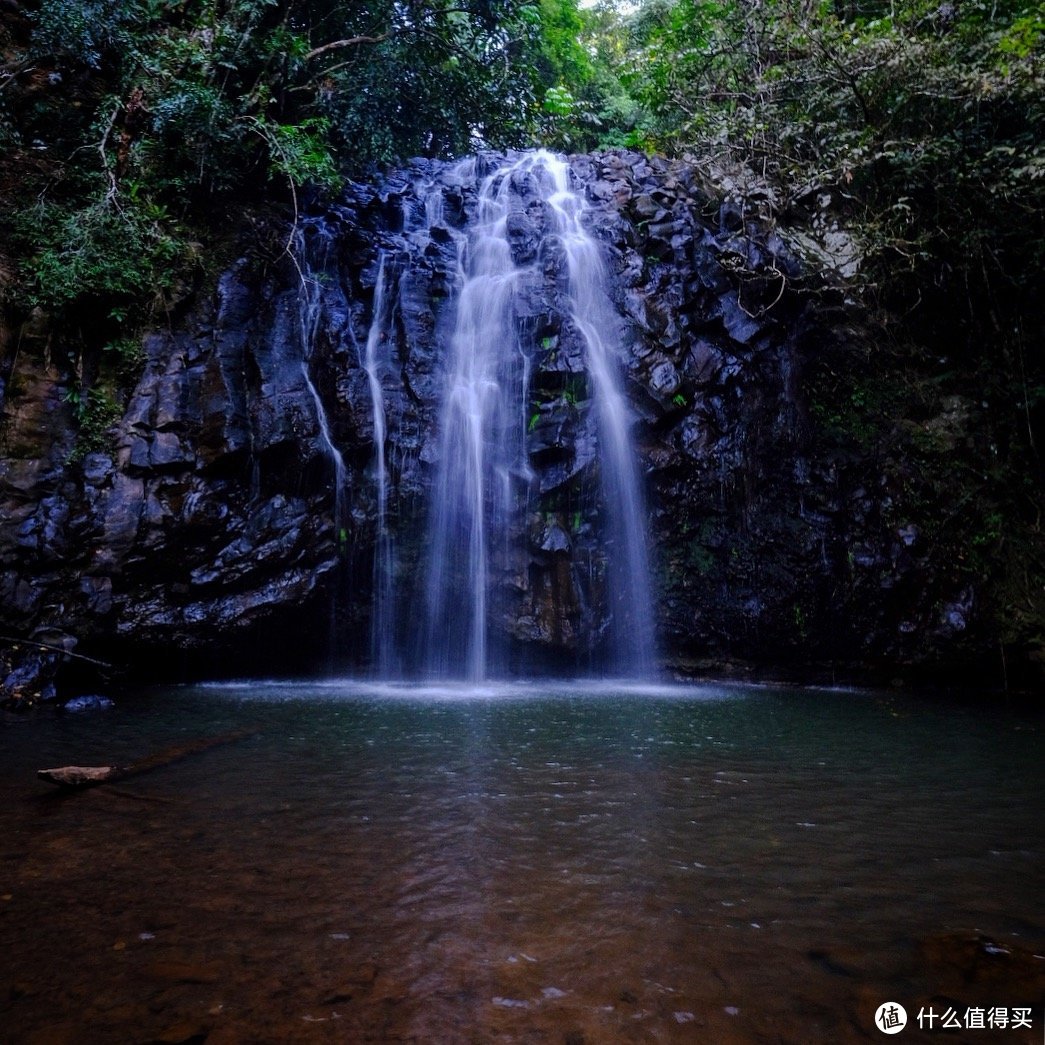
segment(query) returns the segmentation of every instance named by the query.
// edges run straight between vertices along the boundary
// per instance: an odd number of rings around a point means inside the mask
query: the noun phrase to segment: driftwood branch
[[[252,727],[217,736],[205,737],[191,742],[164,749],[137,762],[124,766],[115,765],[101,766],[69,766],[38,770],[37,776],[41,779],[64,788],[81,789],[125,779],[171,764],[191,755],[216,747],[230,744],[257,734],[259,729]]]
[[[43,649],[81,660],[109,669],[115,667],[111,663],[82,654],[75,653],[56,645],[34,640],[19,638],[12,636],[0,635],[0,642],[16,645],[24,645]]]
[[[128,774],[129,767],[109,766],[67,766],[58,768],[38,770],[37,775],[40,779],[65,788],[83,788],[121,779]]]

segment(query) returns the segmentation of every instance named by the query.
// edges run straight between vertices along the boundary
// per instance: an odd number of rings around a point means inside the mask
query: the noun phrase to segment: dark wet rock
[[[646,365],[649,370],[649,385],[658,398],[662,400],[669,399],[679,392],[681,381],[679,374],[671,360],[661,356],[647,361]]]
[[[476,215],[476,179],[494,171],[499,158],[486,154],[475,169],[422,159],[370,185],[349,184],[341,200],[317,205],[298,220],[306,281],[288,259],[260,261],[247,251],[172,327],[145,336],[146,368],[131,392],[111,446],[76,459],[77,427],[66,397],[75,376],[56,361],[46,317],[37,313],[0,345],[4,427],[0,458],[0,632],[26,637],[50,627],[149,666],[156,650],[210,651],[218,664],[241,639],[279,662],[294,647],[327,641],[332,603],[348,657],[365,655],[376,525],[371,385],[364,361],[380,271],[394,300],[393,318],[377,344],[402,584],[420,577],[425,492],[440,464],[435,440],[457,289],[460,233]],[[621,361],[648,498],[661,635],[679,663],[700,660],[904,665],[976,648],[981,606],[976,591],[936,558],[923,526],[901,512],[904,477],[888,477],[876,452],[853,437],[827,437],[822,419],[845,426],[844,405],[814,401],[816,367],[843,368],[862,351],[859,320],[823,292],[815,309],[806,305],[816,278],[803,272],[782,231],[759,223],[736,200],[712,205],[698,169],[615,149],[573,161],[573,176],[589,202],[587,220],[604,251],[624,348]],[[520,175],[507,222],[512,252],[520,265],[514,352],[529,375],[529,399],[518,468],[505,479],[531,512],[496,561],[497,628],[520,649],[535,647],[552,656],[586,654],[607,635],[605,551],[600,545],[599,455],[581,335],[562,300],[564,250],[544,237],[549,217],[531,185]],[[49,696],[67,663],[58,652],[0,647],[3,694],[18,704]],[[950,396],[924,422],[924,434],[944,446],[960,447],[976,404]],[[346,480],[338,498],[324,424],[342,456]],[[440,217],[426,228],[431,203]]]
[[[534,543],[542,552],[569,552],[571,545],[570,536],[557,517],[546,521],[541,524]]]
[[[66,701],[60,705],[60,710],[64,712],[75,713],[91,712],[107,710],[113,707],[114,703],[111,698],[94,694],[78,696]]]
[[[762,327],[756,317],[750,313],[741,305],[740,300],[728,295],[719,296],[715,309],[709,314],[721,317],[724,326],[733,340],[741,344],[747,344],[761,331]]]
[[[16,646],[6,651],[0,659],[0,693],[3,697],[3,705],[11,710],[20,710],[39,701],[53,700],[56,696],[55,681],[60,662],[60,654],[36,650],[24,651]]]

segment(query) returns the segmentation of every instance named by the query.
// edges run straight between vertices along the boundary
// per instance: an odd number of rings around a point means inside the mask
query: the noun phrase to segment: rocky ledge
[[[403,579],[424,555],[416,526],[431,475],[446,322],[452,303],[453,232],[473,218],[477,191],[453,165],[419,160],[372,185],[350,184],[340,200],[318,204],[299,218],[297,258],[248,251],[172,325],[144,338],[145,368],[100,448],[85,452],[74,398],[82,380],[46,315],[0,330],[0,678],[6,700],[16,704],[54,695],[56,679],[73,689],[82,654],[167,677],[193,671],[296,670],[335,650],[351,665],[366,660],[376,535],[372,413],[361,351],[371,325],[381,254],[397,268],[391,365],[383,377]],[[710,197],[695,167],[618,151],[570,161],[611,271],[626,353],[626,391],[635,413],[638,450],[647,479],[660,635],[668,666],[725,668],[739,663],[823,678],[890,677],[912,670],[961,669],[985,655],[978,591],[925,531],[937,507],[863,424],[848,377],[865,367],[874,335],[831,282],[797,255],[799,244],[734,200]],[[518,663],[583,669],[605,632],[606,607],[583,577],[598,543],[577,507],[597,465],[577,339],[539,293],[522,319],[531,345],[533,415],[525,438],[536,478],[530,512],[502,566],[498,628]],[[510,227],[516,258],[537,257],[545,214],[521,189]],[[420,240],[410,219],[434,184],[441,187],[445,215]],[[964,438],[958,402],[924,422],[937,442]],[[555,260],[541,258],[543,284],[555,284]],[[346,469],[338,495],[332,446]]]

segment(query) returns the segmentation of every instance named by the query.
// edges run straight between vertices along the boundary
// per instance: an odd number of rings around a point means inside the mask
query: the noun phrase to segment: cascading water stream
[[[518,403],[524,402],[526,365],[511,309],[513,291],[520,272],[512,258],[506,230],[510,169],[505,168],[488,177],[480,188],[477,219],[460,254],[461,274],[456,320],[450,346],[450,366],[442,412],[438,470],[433,491],[424,665],[429,673],[443,677],[462,674],[471,681],[483,680],[489,669],[488,632],[488,600],[491,536],[506,533],[513,506],[511,473],[525,474],[524,440],[520,428]]]
[[[631,417],[618,378],[621,365],[618,325],[607,290],[607,274],[597,243],[584,227],[585,199],[569,189],[569,169],[563,160],[542,152],[532,159],[546,171],[555,189],[547,199],[567,262],[570,318],[584,339],[586,364],[590,375],[600,441],[600,478],[609,532],[608,581],[614,622],[613,667],[620,674],[639,677],[651,675],[656,656],[648,556],[646,548],[644,496],[630,435]]]
[[[619,337],[598,245],[584,227],[585,201],[570,189],[566,162],[542,150],[497,168],[479,187],[477,216],[460,253],[460,287],[440,429],[438,470],[432,493],[424,664],[430,675],[481,680],[500,671],[499,652],[491,642],[491,618],[498,608],[490,602],[513,525],[518,529],[532,480],[526,444],[530,364],[515,306],[520,285],[542,262],[557,241],[565,254],[566,319],[582,337],[601,449],[600,474],[607,535],[607,583],[612,611],[613,670],[640,678],[653,672],[654,642],[641,484],[630,440],[630,418],[619,382]],[[531,265],[520,265],[514,260],[509,219],[522,202],[517,181],[531,185],[545,209],[551,242],[546,241]],[[442,209],[431,202],[426,208],[431,217]]]
[[[344,457],[334,441],[328,415],[319,392],[312,379],[310,365],[323,312],[323,280],[321,276],[327,265],[332,244],[330,232],[321,224],[311,226],[312,235],[308,243],[300,229],[294,238],[294,256],[300,279],[298,298],[298,320],[302,354],[301,368],[305,383],[314,404],[321,443],[334,469],[334,528],[339,548],[344,546],[347,536],[345,529],[347,514],[348,471]]]
[[[376,525],[373,579],[373,613],[371,631],[371,664],[378,677],[388,678],[394,668],[395,635],[394,582],[394,546],[388,523],[388,473],[386,457],[387,424],[382,383],[383,347],[389,340],[388,278],[386,272],[386,254],[381,252],[374,292],[373,313],[362,362],[368,379],[373,427],[374,457],[374,481],[376,505]]]

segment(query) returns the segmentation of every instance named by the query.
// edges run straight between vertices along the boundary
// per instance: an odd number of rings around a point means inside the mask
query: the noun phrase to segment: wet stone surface
[[[367,657],[378,536],[373,409],[364,361],[381,255],[387,259],[392,303],[377,376],[386,415],[392,533],[399,549],[396,583],[409,606],[419,599],[428,493],[439,465],[438,427],[458,285],[457,243],[476,220],[480,184],[504,159],[487,155],[470,165],[421,161],[301,215],[298,268],[245,253],[171,328],[145,337],[146,366],[106,451],[76,457],[77,425],[65,396],[74,378],[50,361],[47,317],[36,316],[0,346],[5,424],[0,470],[0,632],[37,637],[50,631],[85,649],[111,648],[119,658],[151,664],[163,650],[198,651],[217,664],[248,644],[268,651],[267,634],[290,635],[288,646],[320,648],[334,602],[337,646],[349,661]],[[617,151],[571,160],[572,184],[586,199],[585,225],[600,243],[619,324],[621,367],[647,499],[654,591],[662,646],[677,660],[747,661],[813,671],[821,660],[846,668],[937,663],[977,653],[977,597],[902,517],[902,490],[873,453],[817,429],[813,398],[812,376],[820,366],[845,371],[866,347],[859,320],[803,266],[779,234],[730,201],[712,201],[687,166]],[[588,374],[563,295],[563,250],[547,235],[550,209],[522,175],[514,180],[507,227],[514,257],[527,268],[515,308],[531,401],[517,420],[528,453],[525,473],[511,476],[522,517],[491,577],[492,629],[509,663],[589,665],[603,657],[615,610],[605,581],[610,511],[598,501],[600,450],[593,438]],[[52,695],[59,658],[0,647],[0,685],[14,702]],[[531,541],[524,517],[533,511],[565,521],[568,548]],[[962,402],[941,419],[941,436],[961,426]],[[344,470],[338,490],[333,446]]]

